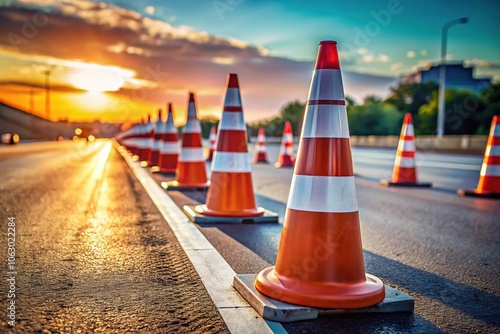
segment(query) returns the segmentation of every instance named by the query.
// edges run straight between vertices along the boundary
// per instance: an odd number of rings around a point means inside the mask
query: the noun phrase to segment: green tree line
[[[351,135],[397,135],[400,131],[403,117],[406,112],[412,114],[416,135],[434,135],[436,131],[438,103],[438,85],[432,81],[428,83],[402,83],[392,88],[388,97],[384,99],[373,96],[367,96],[361,104],[356,104],[353,99],[346,97],[347,113]],[[496,83],[477,94],[467,90],[446,89],[445,135],[476,134],[488,134],[493,115],[500,115],[500,84]],[[293,101],[284,106],[277,117],[248,124],[248,128],[250,136],[256,136],[259,127],[264,127],[267,136],[281,136],[284,124],[287,120],[291,122],[294,135],[299,135],[301,131],[305,104],[299,101]]]

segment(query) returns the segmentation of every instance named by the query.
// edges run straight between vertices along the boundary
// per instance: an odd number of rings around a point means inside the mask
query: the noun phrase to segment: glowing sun
[[[89,69],[85,70],[81,70],[71,76],[71,83],[76,87],[85,90],[93,92],[116,91],[123,86],[125,82],[122,76],[117,73],[110,71],[104,70]]]

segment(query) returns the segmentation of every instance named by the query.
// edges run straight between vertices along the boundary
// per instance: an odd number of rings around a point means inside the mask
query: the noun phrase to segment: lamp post
[[[442,29],[441,42],[441,63],[439,81],[439,97],[437,127],[437,137],[443,137],[444,133],[445,117],[445,92],[446,70],[447,37],[447,33],[450,28],[455,25],[468,23],[468,17],[463,17],[463,18],[452,20],[448,22],[444,25]]]

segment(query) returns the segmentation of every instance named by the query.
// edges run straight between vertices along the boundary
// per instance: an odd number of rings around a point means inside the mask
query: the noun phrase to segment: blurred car
[[[16,134],[6,133],[1,136],[1,143],[4,144],[12,144],[10,145],[16,144],[19,142],[20,138],[18,134]]]

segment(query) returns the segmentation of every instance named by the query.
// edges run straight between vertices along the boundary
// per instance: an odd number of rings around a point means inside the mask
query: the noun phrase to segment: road
[[[217,332],[224,327],[203,290],[191,269],[183,276],[170,263],[180,261],[182,268],[190,268],[184,257],[170,261],[177,253],[171,232],[117,153],[102,140],[86,148],[72,142],[30,144],[0,148],[1,211],[17,217],[19,241],[18,278],[20,324],[30,332],[43,328],[61,329],[66,325],[75,330],[116,331],[144,326],[152,333],[166,326],[187,323],[186,332],[200,331]],[[391,314],[339,316],[283,325],[289,333],[441,333],[500,332],[500,268],[499,201],[456,197],[455,190],[461,186],[475,188],[482,157],[418,152],[419,179],[435,183],[432,189],[399,189],[381,187],[377,180],[391,175],[394,150],[354,148],[354,162],[366,271],[413,297],[416,305],[414,314]],[[237,273],[255,273],[275,262],[282,224],[243,225],[211,224],[198,227]],[[283,215],[293,169],[275,169],[270,165],[252,165],[254,186],[259,204]],[[203,200],[203,193],[168,192],[179,205]],[[169,294],[172,285],[181,290],[195,289],[200,298],[178,300],[175,293]],[[271,161],[276,161],[279,147],[268,145]],[[155,174],[158,183],[168,178]],[[170,277],[172,270],[183,279]],[[6,305],[6,297],[2,295],[2,305]]]
[[[0,285],[0,302],[2,310],[0,317],[0,333],[114,333],[137,332],[163,333],[184,332],[227,332],[227,328],[187,257],[164,220],[108,139],[91,143],[67,141],[25,144],[0,147],[0,201],[2,228],[0,232],[1,249],[0,258],[2,264],[7,264],[7,225],[9,217],[15,217],[16,231],[15,298],[8,297],[9,285],[5,278]],[[15,328],[8,324],[6,310],[11,300],[15,301]],[[7,267],[2,265],[4,279],[7,275]]]
[[[411,295],[415,300],[416,307],[413,315],[386,315],[339,317],[283,325],[291,333],[314,333],[337,332],[374,333],[381,332],[440,333],[500,332],[500,232],[500,204],[496,200],[458,197],[454,194],[458,187],[476,188],[482,157],[431,152],[417,152],[419,179],[434,183],[433,189],[384,188],[378,184],[378,179],[391,177],[395,150],[359,148],[353,148],[353,156],[365,259],[366,271],[379,277],[386,283]],[[239,226],[218,224],[201,228],[226,259],[238,273],[254,273],[275,262],[281,229],[280,225],[249,225]],[[277,169],[270,165],[252,165],[254,186],[259,204],[276,211],[283,217],[293,169]],[[277,161],[278,147],[267,145],[271,162]],[[236,252],[238,244],[247,249]]]

